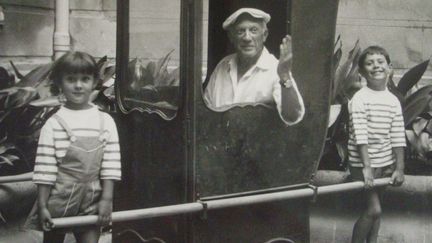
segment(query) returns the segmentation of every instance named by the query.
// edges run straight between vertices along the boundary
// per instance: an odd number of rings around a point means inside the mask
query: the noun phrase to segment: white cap
[[[252,8],[243,8],[239,9],[228,17],[223,23],[222,27],[225,30],[231,25],[236,22],[237,19],[241,14],[246,13],[257,19],[262,19],[266,24],[270,21],[271,17],[270,15],[263,11],[258,9]]]

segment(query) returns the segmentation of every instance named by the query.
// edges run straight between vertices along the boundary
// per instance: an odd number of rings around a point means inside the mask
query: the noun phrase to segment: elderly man
[[[270,15],[260,10],[252,8],[241,8],[235,12],[224,21],[223,25],[223,29],[227,31],[230,41],[237,52],[226,57],[219,62],[212,74],[204,94],[204,99],[207,105],[212,109],[218,111],[226,110],[234,104],[249,103],[275,103],[282,120],[288,125],[292,125],[301,121],[305,112],[303,101],[296,84],[291,74],[291,64],[292,60],[291,45],[291,40],[289,36],[283,38],[280,48],[280,60],[278,61],[264,46],[268,33],[267,24],[270,20]]]

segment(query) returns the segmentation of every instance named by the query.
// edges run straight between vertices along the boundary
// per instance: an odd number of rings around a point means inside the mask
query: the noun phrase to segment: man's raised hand
[[[292,49],[291,45],[292,45],[291,37],[287,34],[282,40],[282,41],[280,45],[280,55],[279,62],[277,70],[280,79],[285,81],[289,79],[290,79],[290,74],[292,63]]]

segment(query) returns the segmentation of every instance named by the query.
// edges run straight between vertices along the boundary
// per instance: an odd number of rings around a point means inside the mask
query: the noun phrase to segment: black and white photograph
[[[432,1],[426,0],[29,0],[0,0],[0,243],[428,243],[432,242],[432,59]]]

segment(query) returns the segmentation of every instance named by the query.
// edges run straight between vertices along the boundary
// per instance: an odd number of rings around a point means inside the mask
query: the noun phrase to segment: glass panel
[[[212,199],[222,197],[243,195],[249,193],[259,193],[296,187],[301,187],[309,183],[311,176],[316,170],[319,157],[324,143],[327,126],[328,109],[331,75],[331,62],[334,39],[337,2],[331,1],[317,2],[313,1],[259,0],[209,0],[208,7],[202,12],[208,12],[208,23],[207,27],[208,37],[207,62],[208,66],[207,79],[214,73],[221,60],[235,52],[222,25],[226,18],[240,8],[251,7],[264,11],[271,15],[271,20],[268,24],[268,36],[264,43],[269,53],[273,53],[275,58],[279,56],[279,44],[287,33],[293,33],[292,46],[294,52],[292,73],[304,102],[305,112],[303,120],[295,125],[287,127],[281,120],[280,113],[273,101],[273,95],[269,99],[256,102],[243,102],[239,101],[227,106],[221,106],[216,109],[202,104],[197,107],[195,132],[196,138],[196,163],[194,168],[196,177],[196,193],[202,199]],[[279,93],[285,101],[289,98],[291,88],[282,89],[277,79],[275,85],[279,89]],[[258,94],[264,90],[255,87],[245,86],[246,92],[250,88]],[[242,84],[229,81],[225,83],[231,88]],[[316,19],[322,12],[326,13],[325,17]],[[230,66],[224,74],[231,72]],[[226,92],[219,92],[224,97]],[[275,86],[269,85],[270,90]],[[221,98],[215,96],[216,101]],[[263,78],[263,82],[269,81]]]
[[[123,105],[128,109],[136,108],[151,113],[155,112],[165,119],[169,120],[174,118],[177,112],[179,103],[179,85],[180,33],[180,0],[175,1],[171,0],[151,0],[147,1],[137,0],[132,0],[130,3],[129,52],[128,77],[125,83],[122,87],[123,95]]]
[[[242,106],[263,104],[269,108],[278,110],[282,118],[288,125],[299,121],[304,113],[302,95],[293,81],[287,83],[295,92],[288,92],[280,87],[279,80],[289,78],[290,61],[286,61],[286,71],[282,77],[277,72],[279,53],[279,47],[285,35],[289,33],[287,21],[290,17],[289,2],[285,0],[280,0],[269,3],[265,1],[254,0],[250,1],[239,0],[235,1],[224,1],[225,5],[217,1],[210,1],[211,10],[208,16],[204,16],[204,33],[208,33],[208,43],[204,42],[203,48],[208,47],[208,61],[204,60],[208,65],[208,71],[203,86],[203,96],[205,104],[214,111],[225,111],[235,106]],[[203,13],[208,13],[208,3],[206,2]],[[288,42],[287,47],[289,56],[292,44]],[[292,119],[295,112],[298,119]],[[229,18],[232,22],[226,22]]]

